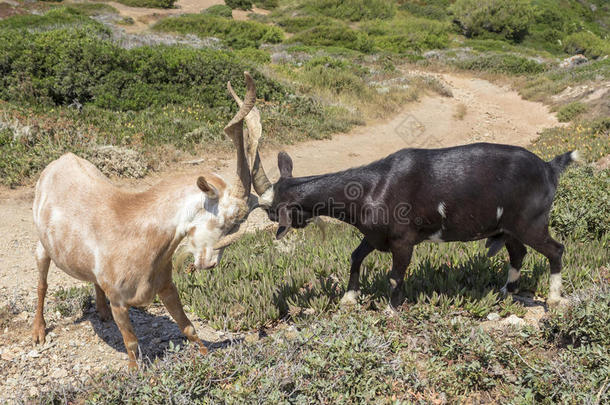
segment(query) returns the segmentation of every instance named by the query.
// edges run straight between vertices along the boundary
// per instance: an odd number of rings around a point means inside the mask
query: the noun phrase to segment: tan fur
[[[45,338],[44,303],[47,287],[46,279],[50,260],[66,273],[78,279],[94,283],[96,287],[96,305],[101,317],[106,320],[112,313],[123,335],[131,366],[135,365],[137,341],[127,314],[128,307],[148,304],[158,294],[188,339],[200,345],[202,353],[206,351],[199,340],[192,325],[184,313],[176,289],[171,281],[172,255],[185,236],[199,268],[214,267],[223,253],[213,250],[213,244],[233,228],[233,221],[241,201],[231,196],[224,180],[213,174],[204,174],[206,181],[218,191],[218,200],[209,199],[197,186],[197,177],[187,176],[176,177],[158,184],[143,192],[132,192],[117,188],[91,163],[72,154],[67,154],[52,163],[43,171],[37,184],[33,208],[34,220],[40,240],[37,256],[39,272],[38,303],[33,332],[34,341],[43,343]],[[201,235],[210,239],[196,240]],[[110,302],[110,308],[106,302],[106,296]]]

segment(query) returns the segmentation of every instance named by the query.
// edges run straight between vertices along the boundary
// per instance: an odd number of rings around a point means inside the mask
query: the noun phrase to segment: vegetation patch
[[[573,102],[563,106],[559,109],[557,113],[557,117],[560,122],[567,122],[571,121],[583,113],[587,111],[587,105],[580,102]]]
[[[207,14],[217,16],[219,17],[232,18],[232,8],[226,5],[217,4],[219,5],[214,5],[202,11],[203,14]]]
[[[282,41],[283,37],[283,33],[279,28],[252,21],[237,21],[208,14],[188,14],[164,19],[155,24],[153,28],[158,31],[173,32],[184,34],[195,34],[203,38],[212,36],[221,38],[226,45],[238,49],[250,47],[258,47],[264,43],[277,43]]]
[[[396,11],[394,2],[387,0],[313,0],[311,1],[303,1],[301,7],[312,13],[354,22],[356,21],[386,19],[393,17]]]
[[[157,8],[163,8],[165,9],[174,8],[176,0],[117,0],[117,2],[129,6],[134,7]]]
[[[495,73],[518,75],[534,74],[544,72],[548,67],[544,64],[528,58],[511,54],[483,54],[469,58],[453,60],[454,65],[462,69],[484,71]]]
[[[583,54],[588,57],[595,59],[610,54],[610,41],[601,39],[591,32],[579,32],[570,35],[564,39],[564,50],[570,54]]]
[[[51,308],[53,312],[59,312],[63,317],[79,315],[83,314],[91,305],[91,299],[92,289],[89,285],[84,287],[72,287],[68,289],[61,288],[53,293],[54,302]]]

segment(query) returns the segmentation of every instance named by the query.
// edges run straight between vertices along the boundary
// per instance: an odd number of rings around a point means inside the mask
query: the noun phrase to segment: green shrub
[[[250,10],[252,9],[253,1],[251,0],[225,0],[225,4],[231,8],[232,9]]]
[[[232,10],[229,6],[225,5],[221,5],[220,4],[216,5],[213,5],[202,11],[203,14],[207,14],[215,16],[228,18],[232,18]]]
[[[607,288],[597,289],[592,292],[583,292],[577,300],[576,304],[572,305],[562,312],[554,312],[551,317],[543,323],[543,330],[544,334],[547,338],[560,344],[568,344],[577,346],[598,344],[606,347],[610,346],[610,295],[610,291]]]
[[[335,94],[350,93],[359,96],[363,96],[366,92],[368,88],[363,78],[365,72],[357,67],[341,60],[325,56],[313,58],[304,65],[304,77],[305,81],[317,87],[332,90]]]
[[[448,34],[449,28],[447,24],[436,21],[419,18],[398,18],[388,21],[376,21],[363,24],[362,28],[373,40],[376,46],[381,49],[389,52],[402,53],[409,51],[417,51],[447,47],[449,41]]]
[[[610,206],[608,202],[610,195],[610,170],[604,170],[594,173],[591,167],[585,166],[569,170],[562,177],[557,192],[551,213],[550,224],[553,229],[563,237],[578,240],[600,239],[610,232]]]
[[[463,59],[458,59],[452,63],[460,68],[470,70],[477,70],[495,73],[499,73],[519,75],[533,74],[542,72],[547,70],[547,66],[534,60],[511,54],[489,54]]]
[[[338,25],[343,26],[343,24],[331,18],[325,17],[302,16],[304,17],[283,17],[276,20],[276,23],[286,31],[290,33],[294,33],[299,32],[319,26],[332,25]]]
[[[86,311],[91,305],[91,287],[72,287],[68,289],[61,288],[53,293],[55,300],[52,309],[59,312],[63,316],[69,316],[80,315]]]
[[[307,30],[300,32],[289,38],[287,42],[292,43],[299,43],[310,46],[337,46],[355,50],[367,53],[373,51],[373,43],[366,33],[358,32],[347,26],[338,22],[331,24],[319,25]]]
[[[169,8],[173,8],[176,0],[117,0],[117,2],[133,7],[157,8],[163,8],[167,9]]]
[[[31,30],[34,26],[36,31],[41,31],[47,29],[55,29],[63,27],[84,27],[95,28],[101,32],[110,32],[99,23],[87,17],[85,11],[78,8],[68,7],[58,7],[50,10],[42,15],[27,14],[11,16],[10,18],[0,19],[0,30],[4,31],[8,29],[15,30],[27,29]]]
[[[163,19],[154,25],[153,29],[160,31],[171,32],[177,32],[183,34],[195,34],[201,37],[208,37],[213,36],[221,38],[226,45],[238,49],[249,47],[258,47],[263,43],[280,43],[283,38],[283,34],[280,28],[251,21],[237,21],[206,14],[187,14],[175,17]]]
[[[563,106],[559,109],[557,113],[557,117],[560,122],[568,122],[574,119],[574,118],[587,111],[587,105],[579,102],[573,102]]]
[[[403,0],[399,8],[419,17],[438,20],[445,20],[449,17],[448,8],[451,3],[450,0]]]
[[[382,19],[392,18],[396,12],[394,2],[387,0],[312,0],[303,3],[306,10],[326,16],[343,20],[354,21]]]
[[[610,41],[601,39],[591,32],[578,32],[568,36],[563,40],[564,46],[564,51],[570,54],[583,54],[588,57],[595,59],[610,54]]]
[[[475,37],[492,33],[513,41],[520,41],[527,34],[529,25],[533,22],[534,17],[533,8],[528,0],[458,0],[449,8],[455,20],[460,26],[467,37]]]
[[[271,10],[278,7],[279,5],[279,0],[255,0],[255,5],[260,8],[268,10]]]
[[[70,9],[74,9],[79,11],[89,16],[94,16],[104,14],[118,14],[118,10],[110,5],[103,3],[71,3],[69,6]]]

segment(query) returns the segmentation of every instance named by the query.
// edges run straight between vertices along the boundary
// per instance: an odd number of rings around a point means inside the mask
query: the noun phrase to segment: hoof
[[[500,290],[501,294],[505,297],[510,296],[517,294],[518,294],[519,290],[518,288],[513,291],[508,291],[507,287],[505,284]]]
[[[357,305],[358,301],[359,293],[360,295],[359,291],[355,291],[351,290],[346,292],[340,301],[340,306],[343,307],[351,307]]]
[[[45,343],[46,333],[46,325],[43,321],[42,323],[35,323],[33,327],[32,335],[33,343],[36,344],[43,344]]]
[[[136,371],[138,368],[137,362],[134,360],[129,360],[128,363],[128,370],[131,371]]]

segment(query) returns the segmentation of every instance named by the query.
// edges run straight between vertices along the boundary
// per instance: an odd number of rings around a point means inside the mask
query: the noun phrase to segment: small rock
[[[14,353],[10,351],[4,351],[0,356],[1,359],[7,361],[12,361],[15,357],[15,353]]]
[[[578,54],[571,57],[565,59],[561,62],[559,66],[562,68],[572,68],[574,67],[588,62],[588,60],[585,56],[581,54]]]
[[[487,319],[490,321],[496,321],[500,319],[501,318],[499,314],[495,312],[494,312],[487,314]]]
[[[29,352],[28,351],[27,357],[34,358],[40,357],[40,353],[35,349],[34,349]]]
[[[54,370],[54,371],[51,375],[52,378],[58,379],[67,377],[68,374],[66,370],[64,369],[58,368]]]
[[[39,390],[34,386],[32,386],[29,390],[29,394],[31,397],[35,397],[38,396],[39,392]]]
[[[516,326],[523,326],[526,324],[525,320],[513,314],[507,318],[503,321],[507,324],[513,325]]]

